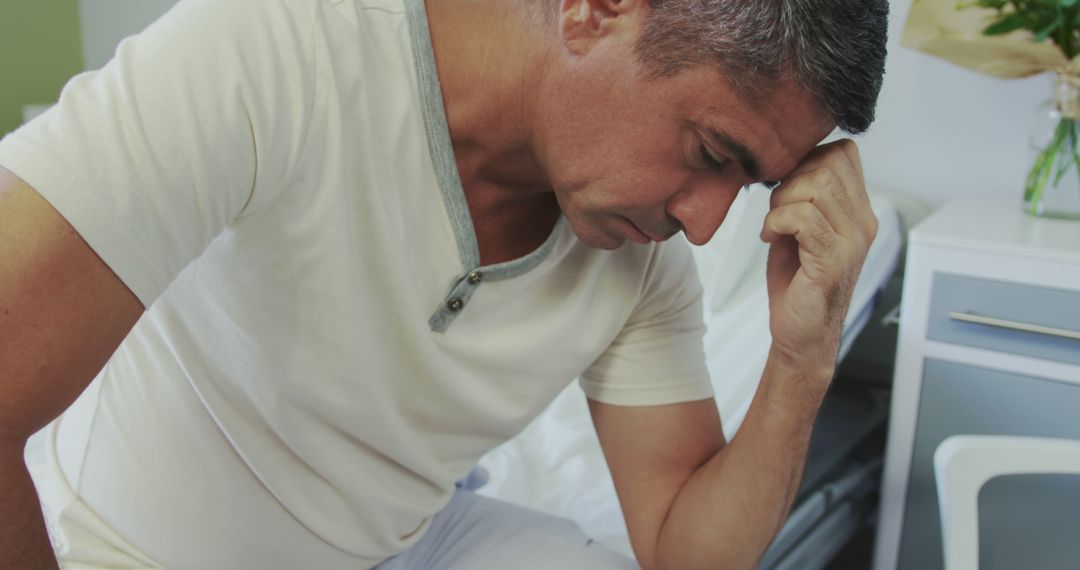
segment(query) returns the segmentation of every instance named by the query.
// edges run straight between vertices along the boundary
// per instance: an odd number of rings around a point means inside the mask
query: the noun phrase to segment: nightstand
[[[939,517],[933,470],[933,453],[944,438],[958,434],[1018,435],[1080,439],[1080,222],[1039,219],[1021,213],[1019,201],[997,201],[972,197],[956,200],[927,218],[910,232],[902,300],[901,319],[873,570],[940,570],[943,566]],[[981,568],[1075,568],[1080,566],[1080,477],[1059,475],[1016,475],[990,480],[979,495]]]

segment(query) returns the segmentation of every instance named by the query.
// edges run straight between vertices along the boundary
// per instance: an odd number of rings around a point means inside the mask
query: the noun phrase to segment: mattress
[[[489,473],[489,481],[478,493],[577,521],[587,534],[609,547],[632,556],[631,548],[610,475],[593,428],[584,396],[575,381],[560,394],[543,413],[513,439],[489,452],[480,462]],[[736,433],[750,405],[764,367],[771,339],[768,328],[768,301],[765,286],[765,266],[769,247],[758,239],[762,221],[769,207],[769,192],[746,191],[735,201],[723,225],[708,245],[693,250],[705,291],[704,307],[707,332],[704,340],[707,360],[725,432],[729,438]],[[903,245],[904,230],[893,201],[884,195],[871,193],[871,200],[880,228],[862,269],[845,323],[841,352],[846,355],[855,337],[868,320],[880,290],[895,271]]]

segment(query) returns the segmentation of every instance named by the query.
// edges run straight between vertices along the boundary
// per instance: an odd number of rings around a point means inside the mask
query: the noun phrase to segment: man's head
[[[876,101],[882,82],[886,52],[887,0],[652,0],[649,4],[651,12],[636,47],[638,55],[656,77],[669,76],[698,65],[716,65],[741,95],[749,100],[760,99],[782,79],[788,79],[807,90],[841,129],[853,134],[865,131],[873,120]]]
[[[750,183],[782,178],[837,125],[851,132],[864,131],[872,119],[884,64],[887,7],[882,0],[562,0],[548,18],[559,40],[538,95],[538,156],[568,222],[582,240],[596,247],[615,248],[626,240],[662,239],[681,229],[694,244],[709,241],[740,189]]]

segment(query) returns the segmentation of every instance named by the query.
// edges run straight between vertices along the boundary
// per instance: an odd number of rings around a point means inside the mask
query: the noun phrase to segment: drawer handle
[[[1074,340],[1080,340],[1080,332],[1064,329],[1001,319],[979,315],[974,313],[953,311],[948,314],[949,318],[958,321],[989,326],[1011,330],[1041,334]]]

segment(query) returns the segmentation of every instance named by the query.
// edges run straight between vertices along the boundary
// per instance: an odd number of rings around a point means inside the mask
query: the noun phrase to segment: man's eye
[[[726,164],[726,160],[717,159],[707,148],[705,144],[699,144],[699,152],[704,163],[711,169],[718,172],[723,170]]]

